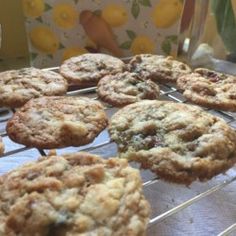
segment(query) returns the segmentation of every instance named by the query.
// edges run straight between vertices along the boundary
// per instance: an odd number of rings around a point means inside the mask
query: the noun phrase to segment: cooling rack
[[[148,235],[172,236],[173,235],[216,235],[221,236],[232,235],[236,235],[236,169],[233,168],[224,175],[220,175],[205,183],[194,183],[188,187],[164,182],[147,170],[141,170],[141,175],[143,179],[143,186],[145,195],[152,207],[152,214],[148,228]],[[46,155],[50,151],[26,147],[22,145],[12,142],[7,135],[5,128],[7,121],[15,111],[4,108],[0,108],[0,133],[3,139],[5,146],[5,152],[0,159],[0,175],[22,164],[36,159],[41,155]],[[65,153],[80,151],[86,151],[101,155],[105,158],[112,156],[116,156],[117,152],[116,145],[110,141],[107,130],[105,130],[95,139],[93,143],[80,147],[70,147],[56,150],[59,155]],[[168,84],[160,86],[161,93],[160,100],[166,100],[183,103],[187,103],[181,94],[174,85]],[[211,109],[205,109],[209,112],[224,119],[231,127],[236,128],[236,114],[234,113],[219,111]],[[96,87],[82,89],[70,89],[67,94],[69,96],[86,96],[97,100],[96,91]],[[118,110],[105,104],[106,110],[109,117]],[[138,169],[139,165],[135,163],[130,164]],[[59,68],[50,68],[44,70],[56,70]]]

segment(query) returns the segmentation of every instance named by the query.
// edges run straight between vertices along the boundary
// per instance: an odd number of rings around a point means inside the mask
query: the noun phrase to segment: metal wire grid
[[[222,189],[230,184],[236,180],[236,175],[226,180],[197,195],[165,212],[161,214],[155,216],[149,221],[149,226],[160,223],[167,218],[192,205],[202,199]],[[166,85],[161,85],[160,88],[161,93],[160,98],[162,100],[168,100],[183,103],[187,103],[180,92],[172,85],[168,84]],[[34,156],[36,149],[39,155],[47,155],[48,151],[44,150],[31,148],[16,144],[12,149],[6,151],[1,157],[2,158],[11,156],[30,150],[34,150]],[[8,110],[0,107],[0,135],[4,138],[8,137],[5,128],[6,123],[11,116],[14,112],[14,110]],[[236,114],[234,113],[213,110],[211,109],[204,109],[209,112],[224,119],[229,125],[236,129]],[[69,96],[78,96],[76,95],[88,96],[94,99],[97,99],[95,91],[97,87],[90,87],[92,88],[81,89],[69,91],[67,94]],[[86,146],[79,148],[79,151],[85,151],[89,152],[98,148],[103,148],[112,143],[109,139],[96,143],[88,147]],[[224,236],[228,235],[236,230],[236,223],[230,226],[220,233],[218,236]],[[151,186],[159,182],[158,176],[154,178],[144,182],[143,185],[144,188]],[[15,168],[13,160],[9,169]],[[112,107],[106,106],[106,110],[109,111]],[[56,68],[50,68],[53,69],[58,69]],[[99,140],[99,138],[96,139]]]

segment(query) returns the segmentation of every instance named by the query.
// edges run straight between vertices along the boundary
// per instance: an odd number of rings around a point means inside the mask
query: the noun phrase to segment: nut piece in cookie
[[[0,154],[1,156],[4,152],[4,144],[3,144],[1,136],[0,137]]]
[[[60,68],[60,72],[67,80],[71,85],[78,85],[82,87],[96,85],[101,78],[107,75],[124,71],[126,64],[119,59],[109,55],[97,53],[96,54],[92,53],[88,53],[75,57],[73,57],[63,62]]]
[[[117,143],[121,157],[140,162],[144,168],[148,168],[155,173],[166,180],[178,183],[182,183],[189,184],[196,180],[204,181],[210,179],[214,176],[225,171],[234,165],[236,161],[236,135],[235,131],[219,118],[212,115],[197,107],[189,105],[163,101],[150,101],[146,100],[126,106],[112,116],[109,128],[111,139]]]
[[[122,106],[142,100],[147,99],[158,99],[160,91],[159,86],[150,80],[144,80],[139,77],[136,73],[124,72],[122,73],[118,73],[114,75],[108,75],[100,80],[97,86],[97,92],[99,97],[105,102],[114,106]]]
[[[137,235],[144,236],[147,227],[150,211],[150,207],[142,192],[142,184],[139,171],[129,166],[126,160],[117,158],[112,158],[105,160],[98,156],[87,153],[77,153],[73,154],[60,156],[54,156],[42,158],[36,162],[25,165],[8,173],[0,177],[0,235],[28,235],[32,236],[81,235],[105,235],[109,236],[132,235]]]
[[[179,76],[186,74],[191,73],[191,68],[187,65],[179,61],[175,60],[170,56],[166,57],[160,55],[144,54],[139,54],[141,55],[136,55],[129,63],[129,70],[138,74],[142,77],[145,78],[151,79],[151,80],[164,83],[171,82],[175,83]]]
[[[17,70],[13,70],[2,72],[0,74],[0,107],[4,106],[14,108],[19,107],[23,105],[32,98],[36,98],[42,96],[64,95],[67,91],[67,86],[68,88],[67,82],[61,75],[55,72],[51,71],[46,71],[38,69],[32,67],[30,68],[25,68]]]
[[[206,69],[200,68],[195,70],[195,72],[187,75],[181,76],[177,81],[177,85],[179,89],[183,91],[184,97],[189,101],[199,105],[211,108],[236,112],[236,76],[221,73]]]
[[[107,126],[108,121],[102,105],[98,102],[85,97],[65,97],[42,97],[31,100],[15,113],[13,117],[7,122],[7,132],[9,136],[13,141],[29,146],[46,149],[50,149],[71,146],[78,146],[87,144],[93,141],[98,134]]]

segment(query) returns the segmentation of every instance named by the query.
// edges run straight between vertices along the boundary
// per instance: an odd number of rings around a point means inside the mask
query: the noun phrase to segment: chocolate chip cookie
[[[32,98],[36,98],[41,96],[64,95],[67,91],[67,86],[68,88],[67,82],[61,75],[55,72],[51,71],[45,71],[31,67],[32,68],[25,68],[17,70],[13,70],[2,72],[0,74],[0,107],[4,106],[14,108],[19,107],[23,105]]]
[[[123,70],[126,68],[126,64],[119,59],[109,55],[97,53],[95,54],[91,53],[87,53],[76,57],[73,57],[63,62],[60,68],[60,72],[67,80],[70,84],[74,85],[78,85],[83,87],[88,86],[93,86],[97,84],[100,79],[106,75],[124,71]]]
[[[97,86],[97,92],[99,97],[105,102],[110,104],[114,106],[122,106],[142,100],[147,99],[158,99],[160,91],[159,86],[150,80],[144,80],[139,77],[136,73],[124,72],[122,73],[118,73],[114,75],[108,75],[103,78],[99,82]]]
[[[117,112],[111,119],[109,130],[111,137],[118,145],[120,156],[131,160],[140,162],[144,168],[148,168],[161,177],[172,182],[189,184],[196,180],[205,181],[233,166],[236,161],[236,132],[222,120],[202,110],[201,108],[191,105],[162,101],[150,101],[146,100],[126,106]]]
[[[7,122],[7,132],[9,136],[13,141],[29,146],[40,148],[50,149],[71,146],[78,146],[87,144],[93,141],[96,136],[107,126],[108,121],[102,105],[98,102],[85,97],[62,97],[42,97],[31,100],[16,112],[12,118]]]
[[[119,236],[124,235],[137,235],[144,236],[148,221],[150,210],[149,204],[145,199],[142,190],[142,183],[138,170],[131,168],[124,159],[112,158],[105,160],[97,156],[86,153],[77,153],[69,155],[44,157],[36,162],[25,165],[16,169],[5,175],[0,177],[0,235],[5,236],[12,236],[23,235],[31,236],[82,235],[86,236],[93,235]]]
[[[145,54],[139,54],[141,55],[136,55],[129,63],[129,67],[130,71],[134,72],[140,75],[141,77],[150,79],[154,81],[165,83],[170,82],[175,83],[179,76],[190,73],[191,72],[191,68],[187,65],[179,61],[175,60],[170,56],[167,57],[159,55]]]
[[[183,90],[183,94],[186,99],[196,104],[215,109],[218,109],[227,111],[231,111],[236,112],[236,76],[221,73],[206,69],[199,68],[194,71],[194,73],[180,77],[177,82],[177,86],[182,90]]]

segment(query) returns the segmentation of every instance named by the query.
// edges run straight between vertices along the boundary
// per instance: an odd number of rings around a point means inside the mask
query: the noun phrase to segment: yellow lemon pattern
[[[181,15],[183,7],[183,5],[182,1],[178,0],[159,0],[161,1],[157,4],[152,13],[152,18],[153,22],[157,28],[167,28],[173,25],[178,20]]]
[[[33,46],[40,51],[48,54],[52,54],[56,52],[58,50],[59,46],[59,40],[55,33],[48,27],[46,26],[38,26],[34,28],[33,28],[30,33],[30,39],[32,43]]]
[[[65,49],[63,55],[63,59],[62,59],[63,61],[75,56],[77,56],[88,52],[85,48],[81,48],[81,47],[76,46],[74,47],[70,47]]]
[[[44,10],[44,0],[22,0],[22,4],[24,15],[27,17],[35,18],[41,16],[43,14]]]
[[[129,0],[125,1],[97,0],[65,0],[61,1],[51,0],[20,0],[24,11],[26,28],[29,41],[29,51],[33,65],[39,67],[60,65],[61,62],[71,57],[86,53],[105,53],[120,57],[130,57],[128,56],[144,53],[151,53],[177,56],[178,42],[178,35],[180,27],[181,17],[184,5],[187,0]]]
[[[112,27],[118,27],[123,25],[127,22],[128,18],[128,14],[126,9],[124,6],[116,4],[112,4],[105,6],[105,7],[102,11],[102,16],[105,21]]]
[[[153,40],[146,36],[137,36],[133,41],[130,49],[133,55],[147,53],[154,53],[155,49],[155,44]]]
[[[73,28],[78,22],[78,13],[77,11],[72,5],[68,4],[64,3],[66,4],[60,4],[56,5],[53,9],[52,16],[54,21],[56,25],[62,28],[67,28],[65,29]]]

